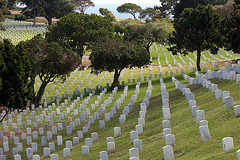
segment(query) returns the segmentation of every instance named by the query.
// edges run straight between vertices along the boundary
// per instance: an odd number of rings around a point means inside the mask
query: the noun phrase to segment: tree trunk
[[[37,94],[34,98],[33,101],[32,101],[36,108],[37,106],[38,108],[41,99],[44,93],[44,91],[48,83],[46,82],[42,82],[42,83]]]
[[[137,19],[135,13],[131,13],[135,20]]]
[[[197,70],[200,71],[201,71],[201,65],[200,67],[201,57],[201,51],[200,47],[198,47],[197,54]]]
[[[0,124],[2,122],[8,113],[9,112],[9,108],[6,113],[0,121]]]
[[[116,69],[115,70],[114,79],[112,84],[111,85],[112,89],[113,88],[117,86],[119,86],[119,82],[118,79],[120,75],[121,71],[117,72],[119,71]]]
[[[48,17],[44,17],[47,19],[49,27],[51,24],[52,26],[52,18],[47,16]]]

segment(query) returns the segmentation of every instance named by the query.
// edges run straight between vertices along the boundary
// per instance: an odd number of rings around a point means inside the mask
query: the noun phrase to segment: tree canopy
[[[84,13],[86,9],[88,9],[90,7],[95,7],[95,4],[90,0],[74,0],[75,8],[81,12],[82,13]]]
[[[155,24],[143,24],[141,25],[129,25],[124,31],[124,39],[128,41],[132,41],[133,40],[145,47],[146,51],[150,54],[149,47],[155,42],[163,44],[163,43],[167,43],[167,40],[168,36],[167,32],[163,29],[154,25]]]
[[[225,24],[223,26],[223,33],[225,37],[224,44],[226,48],[226,49],[234,51],[236,53],[240,53],[240,0],[234,0],[234,9],[233,13],[230,17],[225,19]]]
[[[84,46],[87,46],[92,44],[100,37],[104,36],[109,37],[113,36],[114,31],[114,27],[110,20],[98,15],[92,14],[91,15],[79,13],[71,13],[61,18],[56,24],[49,27],[49,32],[46,33],[46,38],[50,41],[55,41],[64,46],[70,47],[71,49],[75,51],[82,57],[83,55],[84,50]]]
[[[126,4],[122,4],[122,5],[117,7],[117,11],[120,13],[128,14],[128,13],[132,15],[134,18],[134,19],[138,19],[136,17],[136,13],[140,13],[142,9],[141,8],[141,7],[135,4],[131,3],[124,3]]]
[[[111,19],[109,20],[113,22],[116,21],[116,19],[114,15],[113,15],[111,11],[106,8],[99,8],[99,11],[101,14],[102,15],[109,19]]]
[[[19,109],[25,107],[27,103],[27,99],[28,99],[31,92],[28,87],[27,87],[30,81],[29,79],[30,75],[30,62],[28,57],[22,45],[20,43],[16,46],[12,45],[10,41],[5,39],[3,42],[0,42],[0,60],[1,58],[0,67],[1,71],[0,71],[2,82],[2,83],[0,91],[0,105],[6,106],[8,109],[8,111],[12,109]]]
[[[153,8],[149,7],[145,8],[147,9],[142,10],[142,11],[139,16],[140,19],[146,19],[146,23],[148,21],[154,21],[159,18],[161,18],[161,13],[162,15],[161,11],[159,11]]]
[[[30,77],[31,81],[31,85],[33,86],[35,82],[35,77],[38,75],[42,83],[38,92],[34,92],[32,98],[31,103],[35,104],[35,106],[38,106],[44,92],[45,88],[46,87],[48,83],[52,82],[57,78],[61,76],[66,76],[78,66],[79,62],[79,61],[76,54],[72,51],[63,47],[61,47],[58,43],[54,42],[48,42],[43,38],[39,35],[30,40],[23,42],[19,43],[24,46],[26,52],[31,60],[31,65],[30,67],[31,71],[31,75]]]
[[[159,0],[160,4],[161,3],[158,7],[158,5],[154,6],[154,9],[159,10],[161,12],[162,18],[169,18],[171,14],[172,16],[174,12],[174,8],[178,2],[178,0]]]
[[[112,88],[119,85],[118,79],[120,75],[122,70],[125,68],[140,67],[144,65],[146,65],[150,63],[150,56],[145,49],[145,48],[135,42],[124,41],[122,38],[109,38],[103,37],[105,38],[100,38],[92,47],[92,52],[90,56],[90,59],[92,64],[91,66],[94,73],[99,73],[103,71],[108,71],[110,72],[115,71],[114,78],[114,80],[112,84]]]
[[[180,0],[176,5],[174,8],[174,18],[178,18],[182,12],[185,8],[195,8],[198,7],[196,6],[200,4],[202,5],[206,5],[206,3],[207,5],[206,0]]]
[[[212,53],[217,53],[218,49],[221,45],[222,41],[221,42],[222,37],[219,31],[220,27],[220,18],[218,14],[213,10],[211,6],[205,7],[207,6],[199,5],[195,8],[187,8],[183,11],[179,17],[174,19],[174,26],[175,30],[170,38],[170,42],[172,46],[169,50],[175,54],[179,52],[183,54],[187,54],[189,52],[197,51],[197,68],[199,72],[201,70],[200,65],[201,50],[210,49]]]
[[[30,12],[33,17],[40,16],[44,16],[48,22],[49,25],[53,24],[52,23],[52,18],[60,18],[65,15],[71,12],[73,12],[74,8],[74,5],[70,2],[72,1],[64,0],[30,0],[32,1],[26,0],[22,0],[22,3],[26,5],[22,12]]]
[[[1,23],[4,19],[3,13],[7,8],[7,2],[9,1],[5,0],[0,0],[0,29],[2,29],[3,25],[2,27]]]

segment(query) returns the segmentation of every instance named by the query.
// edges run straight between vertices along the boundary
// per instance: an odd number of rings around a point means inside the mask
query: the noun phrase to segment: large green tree
[[[161,11],[155,9],[150,7],[145,8],[147,9],[141,10],[143,11],[139,14],[139,18],[142,19],[146,19],[146,22],[150,21],[154,21],[159,18],[162,18],[161,15],[162,14]]]
[[[102,15],[109,19],[111,20],[109,21],[115,22],[116,20],[115,16],[113,15],[111,11],[106,8],[99,8],[99,11],[101,14]]]
[[[154,6],[154,9],[161,11],[161,14],[162,18],[169,18],[171,14],[172,16],[174,12],[174,8],[178,2],[178,0],[160,0],[158,1],[162,4]]]
[[[32,104],[35,104],[35,106],[38,106],[41,99],[43,95],[45,89],[48,83],[52,82],[57,78],[61,76],[66,76],[72,71],[79,65],[79,61],[76,54],[73,51],[59,45],[58,43],[54,42],[48,42],[43,38],[39,35],[29,40],[21,43],[24,47],[28,55],[31,60],[31,67],[30,65],[31,73],[30,77],[31,81],[31,85],[33,86],[35,82],[35,77],[38,75],[42,83],[38,91],[34,91],[32,94],[31,101]]]
[[[52,23],[52,19],[55,18],[60,18],[65,15],[71,12],[73,12],[74,8],[74,6],[72,2],[68,0],[22,0],[22,3],[26,5],[26,6],[23,10],[23,12],[31,12],[34,18],[36,15],[45,17],[48,22],[49,25],[53,24]]]
[[[97,41],[97,42],[92,48],[92,52],[90,56],[91,64],[93,72],[98,73],[102,72],[103,71],[108,71],[110,72],[115,71],[114,78],[112,85],[112,87],[118,86],[120,84],[119,83],[118,79],[120,75],[122,70],[125,68],[140,67],[144,65],[146,65],[150,63],[150,56],[144,48],[140,45],[139,45],[135,42],[124,41],[122,38],[102,38]]]
[[[200,72],[201,51],[210,49],[213,54],[218,52],[218,48],[222,42],[221,40],[222,38],[219,32],[220,26],[220,19],[218,14],[213,10],[211,6],[205,7],[207,6],[199,5],[195,9],[191,8],[187,8],[183,11],[179,17],[174,19],[174,28],[175,30],[170,38],[170,42],[172,46],[170,49],[175,55],[178,51],[183,54],[187,54],[189,52],[197,51],[197,68]]]
[[[206,2],[206,0],[180,0],[176,5],[174,9],[174,18],[178,18],[182,12],[185,8],[195,8],[198,6],[196,5],[202,4],[200,5],[204,5],[208,4]]]
[[[2,59],[0,63],[5,63],[5,68],[2,64],[0,66],[2,70],[0,72],[2,81],[2,85],[0,91],[0,104],[1,106],[5,106],[8,108],[7,112],[12,109],[19,109],[25,107],[27,103],[27,100],[29,97],[32,89],[27,87],[30,82],[29,78],[31,72],[30,67],[30,63],[29,58],[24,50],[23,45],[19,44],[15,46],[8,40],[3,40],[3,42],[0,42],[0,54],[2,57]],[[5,118],[3,117],[2,121]]]
[[[75,9],[79,10],[81,13],[84,13],[86,9],[88,9],[90,7],[95,7],[95,4],[90,0],[74,0]]]
[[[155,42],[163,44],[163,43],[167,43],[167,40],[168,36],[167,32],[163,29],[154,25],[155,24],[142,24],[138,25],[129,25],[124,31],[124,39],[128,41],[132,41],[133,40],[137,42],[143,46],[150,55],[150,46]]]
[[[110,20],[98,15],[92,14],[91,15],[79,13],[71,13],[66,16],[62,17],[56,24],[49,27],[49,32],[46,33],[46,38],[50,41],[55,41],[64,46],[70,47],[71,49],[75,51],[82,57],[83,55],[84,50],[84,46],[88,46],[92,44],[100,37],[104,36],[109,37],[113,36],[114,31],[114,27]]]
[[[224,44],[227,49],[230,50],[234,51],[236,53],[240,53],[240,0],[234,0],[234,11],[232,15],[228,18],[226,18],[224,22],[225,22],[223,26],[223,32],[225,37]]]
[[[135,4],[131,3],[124,3],[126,4],[122,4],[122,5],[117,7],[117,10],[119,13],[130,14],[135,18],[133,19],[137,19],[136,17],[136,13],[140,13],[142,9],[141,8],[141,7]]]
[[[7,7],[7,2],[9,1],[5,0],[0,0],[0,29],[3,29],[3,25],[2,27],[1,23],[4,19],[3,13],[5,9],[6,11]]]

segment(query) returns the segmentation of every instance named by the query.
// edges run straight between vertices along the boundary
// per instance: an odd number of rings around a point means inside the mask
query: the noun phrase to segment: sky
[[[113,0],[103,0],[105,1],[101,0],[92,0],[92,2],[94,2],[96,4],[114,4],[118,3],[119,4],[130,3],[134,3],[139,5],[140,4],[155,4],[159,3],[159,0],[145,0],[147,1],[143,0],[118,0],[117,2]]]
[[[95,7],[91,7],[86,10],[85,13],[89,14],[94,13],[99,15],[99,8],[106,8],[110,10],[114,15],[114,16],[118,17],[127,18],[133,18],[133,16],[129,14],[121,14],[117,12],[116,8],[121,5],[125,3],[132,3],[136,4],[140,6],[144,9],[147,7],[153,7],[155,5],[160,5],[160,4],[159,0],[116,0],[118,1],[110,0],[92,0],[93,3],[94,1]]]
[[[92,0],[93,3],[94,1],[95,7],[91,7],[86,10],[85,13],[90,14],[92,13],[100,15],[99,10],[99,8],[106,8],[111,11],[114,15],[115,17],[128,18],[132,18],[134,17],[130,14],[121,14],[117,12],[116,8],[121,5],[125,3],[133,3],[138,5],[141,6],[142,9],[145,9],[147,7],[154,7],[156,5],[160,5],[160,4],[159,0],[115,0]],[[137,15],[138,17],[138,14]]]

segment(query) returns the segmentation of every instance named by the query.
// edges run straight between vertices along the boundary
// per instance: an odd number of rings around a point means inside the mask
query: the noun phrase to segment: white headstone
[[[89,147],[87,146],[82,146],[82,156],[85,157],[83,156],[88,156],[89,154]]]
[[[136,131],[131,131],[130,134],[132,144],[134,143],[132,142],[136,139],[140,139],[138,137],[138,132]]]
[[[215,90],[215,99],[220,99],[222,96],[222,90]]]
[[[222,93],[223,105],[225,102],[225,98],[228,96],[230,96],[230,92],[228,91],[223,91]]]
[[[85,146],[89,146],[87,147],[92,148],[92,138],[86,138],[85,141]]]
[[[197,110],[196,113],[196,117],[197,123],[198,125],[200,121],[205,119],[204,110]]]
[[[103,160],[108,160],[108,155],[107,151],[102,151],[98,154],[100,154],[100,159]]]
[[[226,97],[225,98],[225,108],[226,110],[233,107],[233,97],[228,96]]]
[[[175,139],[174,134],[167,134],[165,137],[166,142],[166,146],[169,145],[171,145],[173,148],[175,145]]]
[[[66,141],[65,144],[66,148],[70,148],[68,149],[72,150],[72,141]]]
[[[163,149],[164,160],[174,160],[174,156],[173,147],[170,145],[166,145],[168,146],[164,146]]]
[[[121,136],[121,128],[119,127],[114,127],[114,138],[116,138],[120,136]]]
[[[43,149],[44,153],[44,158],[49,158],[50,156],[50,148],[45,148]]]
[[[107,145],[107,153],[110,154],[115,152],[115,143],[113,142],[108,142]]]
[[[171,129],[170,128],[167,128],[163,129],[163,139],[165,139],[167,134],[171,134]]]
[[[70,156],[70,148],[64,148],[63,151],[63,158],[71,157]]]
[[[58,136],[57,137],[57,146],[61,146],[62,144],[62,136],[60,135]]]
[[[138,150],[137,148],[133,148],[129,149],[129,154],[130,158],[133,157],[139,157]]]
[[[133,142],[134,148],[137,148],[139,152],[141,149],[142,151],[142,140],[138,139],[135,139]]]
[[[93,132],[92,134],[91,132],[92,141],[93,143],[98,141],[98,133],[97,132]]]
[[[164,120],[163,119],[162,124],[163,129],[167,128],[171,128],[170,123],[170,121],[168,120]]]
[[[211,139],[208,127],[207,125],[203,125],[199,127],[200,134],[201,136],[202,142],[207,142],[205,141],[211,140]]]
[[[233,138],[231,137],[226,137],[222,139],[223,149],[225,151],[227,151],[231,149],[235,149],[234,148]]]

